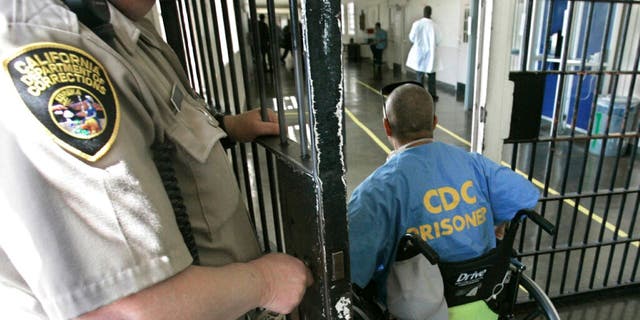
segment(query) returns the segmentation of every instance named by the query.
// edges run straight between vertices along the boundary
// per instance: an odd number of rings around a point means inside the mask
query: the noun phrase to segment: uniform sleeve
[[[0,124],[0,174],[3,178],[0,187],[3,200],[2,221],[0,225],[0,245],[10,263],[18,271],[49,318],[73,318],[155,284],[181,271],[191,263],[191,258],[182,240],[165,193],[154,185],[162,185],[151,161],[144,151],[144,145],[124,143],[128,139],[118,139],[104,160],[90,164],[66,152],[43,133],[33,119],[19,117],[16,111],[13,118],[25,129],[30,128],[30,136],[15,135],[16,131],[8,132]]]
[[[384,195],[370,180],[366,180],[354,191],[348,204],[349,242],[351,273],[352,282],[363,288],[369,283],[380,265],[386,263],[393,250],[393,246],[389,239],[391,238],[391,225],[387,213],[390,209]]]
[[[535,207],[540,197],[540,192],[533,184],[522,176],[507,167],[501,166],[485,157],[478,155],[478,159],[483,163],[491,207],[494,215],[494,220],[496,225],[511,220],[517,211],[524,209],[530,209]]]

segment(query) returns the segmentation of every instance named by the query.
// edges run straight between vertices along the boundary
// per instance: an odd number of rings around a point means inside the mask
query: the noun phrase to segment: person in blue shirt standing
[[[375,25],[375,29],[374,38],[370,46],[373,55],[373,59],[374,67],[380,68],[382,64],[382,56],[383,52],[387,45],[387,32],[381,28],[381,25],[378,21]]]
[[[423,86],[416,82],[392,85],[385,104],[383,124],[386,134],[394,149],[383,165],[378,168],[355,189],[348,204],[349,234],[352,282],[363,289],[372,281],[377,287],[379,303],[386,304],[390,298],[387,294],[388,277],[395,261],[397,243],[404,234],[410,232],[419,235],[439,254],[441,261],[456,262],[480,256],[496,246],[496,228],[511,220],[517,211],[535,207],[539,197],[539,191],[527,180],[508,168],[499,165],[484,156],[433,140],[433,134],[437,121],[432,97]]]

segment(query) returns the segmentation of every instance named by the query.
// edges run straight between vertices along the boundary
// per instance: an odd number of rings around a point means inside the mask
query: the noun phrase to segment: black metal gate
[[[640,105],[640,87],[638,81],[640,54],[640,1],[625,1],[519,0],[516,10],[510,79],[515,85],[511,130],[504,144],[511,167],[523,173],[543,190],[543,197],[538,209],[546,218],[554,222],[560,232],[552,238],[541,236],[541,231],[530,225],[522,230],[518,251],[530,267],[534,279],[551,297],[571,299],[607,290],[636,289],[640,286],[638,271],[640,255],[640,227],[637,222],[640,200],[640,175],[638,155],[638,116]]]
[[[349,319],[350,289],[347,238],[345,170],[343,150],[341,46],[339,24],[340,4],[339,0],[319,1],[303,1],[300,9],[297,0],[290,0],[288,8],[276,8],[273,0],[262,1],[258,7],[255,0],[189,1],[160,1],[164,28],[167,40],[181,57],[194,87],[212,107],[230,114],[237,114],[258,106],[277,110],[281,132],[279,138],[262,138],[258,143],[240,144],[228,151],[264,251],[286,252],[304,260],[312,270],[315,280],[293,318],[308,319]],[[292,58],[281,64],[280,36],[283,31],[277,19],[289,20]],[[268,32],[261,32],[260,15],[269,26]]]

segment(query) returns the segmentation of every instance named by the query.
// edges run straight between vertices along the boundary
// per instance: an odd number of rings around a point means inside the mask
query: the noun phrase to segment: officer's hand
[[[241,142],[248,142],[253,141],[256,137],[266,135],[279,135],[279,126],[277,122],[277,116],[275,112],[267,108],[269,121],[262,121],[261,116],[260,109],[254,109],[238,115],[228,115],[223,118],[226,130],[230,137],[236,141]]]
[[[257,269],[262,281],[258,281],[257,289],[262,291],[260,302],[260,306],[266,309],[282,314],[288,314],[299,304],[307,287],[313,283],[313,279],[310,270],[299,260],[289,255],[277,253],[271,253],[248,263]]]

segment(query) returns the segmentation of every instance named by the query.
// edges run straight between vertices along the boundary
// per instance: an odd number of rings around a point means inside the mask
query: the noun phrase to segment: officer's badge
[[[17,90],[30,111],[44,126],[60,146],[72,153],[89,161],[96,161],[108,151],[116,137],[119,125],[119,106],[115,91],[103,66],[88,53],[76,48],[56,43],[37,43],[21,48],[18,53],[4,61],[5,70],[9,73]]]

